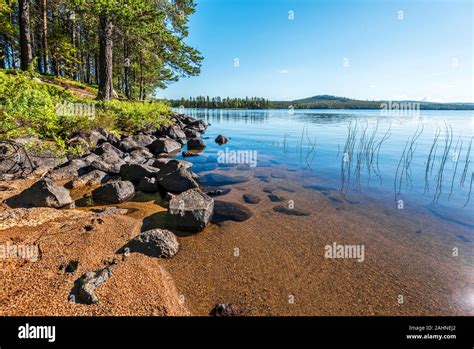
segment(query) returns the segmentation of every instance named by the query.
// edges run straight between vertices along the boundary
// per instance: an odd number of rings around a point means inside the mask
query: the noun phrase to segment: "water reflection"
[[[301,182],[312,176],[323,178],[333,185],[337,182],[345,195],[355,192],[369,192],[373,189],[381,190],[391,194],[393,199],[423,205],[441,205],[472,213],[472,188],[474,176],[472,166],[472,130],[464,126],[471,123],[472,111],[421,111],[421,115],[412,117],[391,117],[379,115],[377,111],[349,110],[340,111],[298,110],[291,112],[287,110],[206,110],[193,109],[185,111],[192,116],[204,119],[212,124],[208,131],[209,136],[224,134],[232,139],[225,147],[238,150],[254,150],[258,152],[258,167],[272,166],[271,161],[278,162],[280,167],[301,169]],[[221,148],[210,141],[205,153],[214,154]]]

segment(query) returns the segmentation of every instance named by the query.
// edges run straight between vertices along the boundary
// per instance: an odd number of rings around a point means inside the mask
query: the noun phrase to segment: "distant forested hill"
[[[270,101],[264,98],[255,97],[237,98],[206,97],[202,96],[194,98],[175,100],[170,101],[173,107],[198,108],[208,108],[247,109],[286,109],[290,108],[299,109],[382,109],[392,102],[392,106],[397,105],[409,105],[419,107],[419,109],[446,110],[474,110],[474,103],[442,103],[411,101],[366,101],[328,95],[320,95],[292,101]]]

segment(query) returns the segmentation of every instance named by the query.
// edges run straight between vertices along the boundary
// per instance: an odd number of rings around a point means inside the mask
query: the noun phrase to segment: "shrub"
[[[100,102],[90,99],[80,99],[62,87],[47,83],[33,77],[32,73],[16,72],[0,70],[0,139],[13,139],[23,136],[35,136],[39,139],[57,144],[61,148],[65,148],[66,141],[77,132],[101,128],[106,129],[116,134],[126,134],[157,127],[169,123],[170,108],[162,102],[134,102],[117,100]],[[93,110],[93,114],[80,112],[82,105]],[[73,105],[73,111],[61,109],[61,105],[67,107]],[[64,79],[60,79],[64,82],[70,83]]]
[[[115,122],[115,129],[123,133],[133,133],[137,131],[160,127],[161,125],[169,123],[170,108],[162,102],[130,102],[126,101],[113,100],[98,103],[97,110],[99,119],[113,119]]]

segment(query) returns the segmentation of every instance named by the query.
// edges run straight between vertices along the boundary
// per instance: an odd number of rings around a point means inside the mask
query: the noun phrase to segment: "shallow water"
[[[212,170],[218,167],[228,167],[244,161],[251,167],[277,167],[300,172],[299,181],[310,185],[314,179],[323,180],[326,184],[342,190],[347,197],[365,195],[390,202],[400,208],[407,206],[435,207],[460,216],[469,221],[474,209],[472,187],[474,148],[469,150],[473,135],[474,116],[472,111],[427,111],[423,110],[405,115],[382,115],[379,111],[367,110],[221,110],[185,109],[185,114],[204,119],[212,125],[205,136],[209,137],[206,150],[198,157],[186,159],[195,163],[195,172]],[[213,140],[220,133],[232,139],[227,144],[219,147]],[[353,134],[352,143],[346,146],[349,134]],[[231,153],[240,150],[240,155]]]
[[[473,313],[474,276],[474,235],[473,204],[470,196],[473,152],[468,150],[472,137],[472,111],[422,111],[420,116],[382,116],[376,111],[266,110],[186,110],[185,114],[204,119],[211,124],[205,135],[207,147],[199,156],[188,158],[206,188],[227,188],[232,190],[222,200],[246,205],[254,215],[248,221],[212,225],[200,234],[180,240],[182,251],[167,264],[181,293],[187,297],[191,310],[197,314],[206,314],[213,303],[240,303],[251,315],[464,315]],[[360,244],[366,247],[366,257],[363,263],[352,260],[333,260],[325,257],[324,249],[333,243]],[[251,206],[243,200],[243,194],[254,194],[262,200]],[[213,140],[220,133],[232,139],[225,145],[219,147]],[[231,157],[232,151],[243,151],[248,157]],[[351,133],[352,145],[345,146]],[[238,183],[231,183],[226,176],[236,179]],[[400,296],[406,297],[402,305],[398,300]]]

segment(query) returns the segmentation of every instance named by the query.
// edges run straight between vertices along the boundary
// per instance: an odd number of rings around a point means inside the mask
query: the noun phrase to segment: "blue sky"
[[[188,43],[200,50],[204,57],[201,74],[197,77],[184,78],[157,93],[160,98],[177,98],[202,95],[230,97],[260,96],[273,100],[290,100],[323,94],[342,96],[360,99],[421,100],[444,102],[474,102],[473,81],[473,2],[469,0],[411,0],[405,1],[361,0],[197,0],[197,11],[190,19]]]

